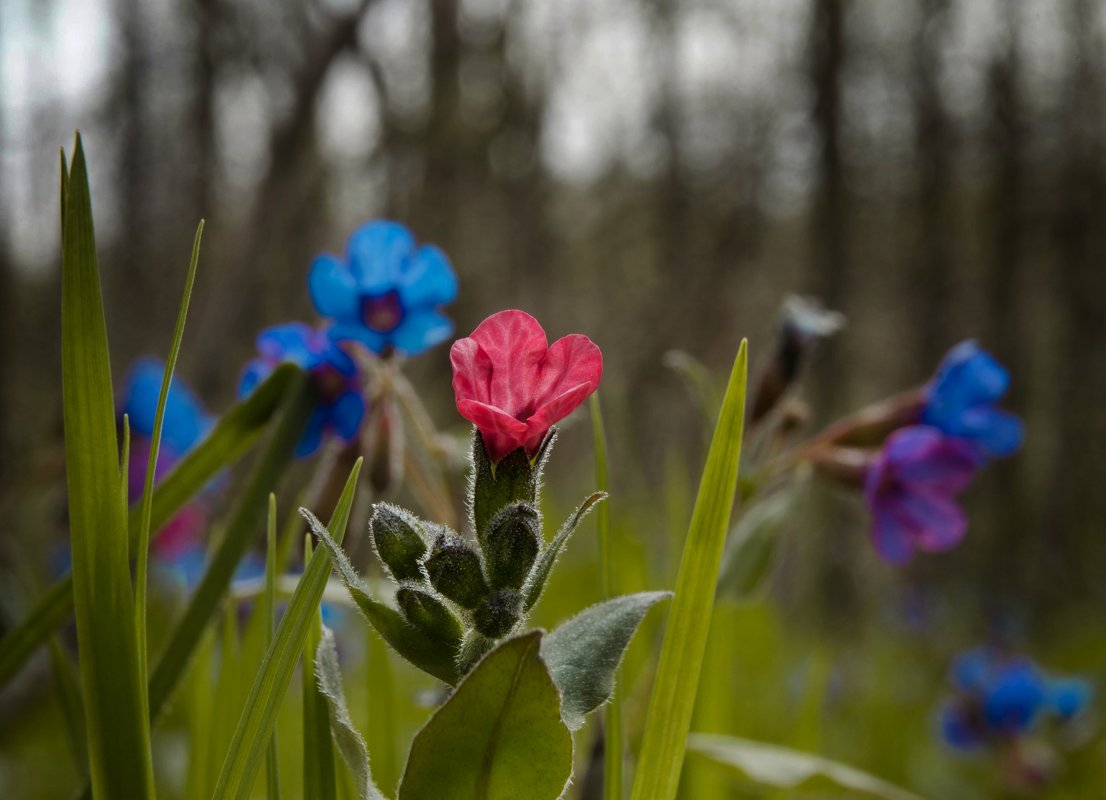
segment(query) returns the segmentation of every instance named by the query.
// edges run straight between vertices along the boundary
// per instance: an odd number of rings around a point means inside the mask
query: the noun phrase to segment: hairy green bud
[[[519,502],[509,505],[491,519],[483,545],[483,549],[489,581],[494,588],[520,589],[530,572],[539,551],[542,539],[540,515],[531,503]]]
[[[493,593],[473,611],[473,619],[476,630],[485,636],[493,639],[502,637],[509,633],[518,621],[521,607],[521,598],[517,592],[509,590],[501,590]]]
[[[423,580],[420,561],[427,552],[424,529],[418,519],[404,509],[385,503],[379,503],[374,506],[374,511],[370,524],[371,539],[378,557],[396,580]]]
[[[396,601],[408,622],[434,639],[454,647],[460,643],[463,633],[460,622],[443,602],[426,591],[410,586],[403,586],[396,592]]]
[[[467,609],[474,609],[487,595],[489,590],[483,574],[479,556],[465,540],[456,535],[443,533],[438,536],[430,554],[423,563],[431,583],[442,595]]]

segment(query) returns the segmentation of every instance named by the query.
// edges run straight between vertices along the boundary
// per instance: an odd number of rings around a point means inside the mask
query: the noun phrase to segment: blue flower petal
[[[358,342],[366,347],[370,351],[376,353],[382,352],[388,343],[388,337],[361,324],[338,322],[328,329],[327,334],[331,341],[336,344],[343,342]]]
[[[1022,422],[1016,415],[988,406],[982,406],[965,411],[960,417],[954,434],[969,440],[980,448],[987,456],[996,457],[1009,455],[1019,450],[1024,438],[1024,430]]]
[[[165,407],[162,436],[162,442],[179,455],[190,449],[210,428],[211,422],[198,399],[177,375],[170,384]],[[152,436],[161,386],[164,374],[164,363],[154,358],[142,358],[135,362],[128,375],[119,414],[127,414],[132,433],[148,437]]]
[[[985,648],[976,648],[960,655],[954,662],[951,669],[951,674],[954,684],[959,688],[968,692],[981,692],[988,681],[992,668],[992,657]]]
[[[264,379],[271,372],[271,368],[262,359],[254,359],[247,363],[239,382],[237,393],[238,398],[243,398],[249,395]]]
[[[1093,690],[1091,685],[1088,681],[1078,678],[1067,678],[1065,679],[1054,679],[1049,682],[1049,689],[1050,703],[1054,711],[1063,719],[1069,719],[1077,715],[1089,705],[1093,696]]]
[[[308,288],[313,303],[319,315],[344,320],[353,320],[358,318],[361,300],[357,281],[347,266],[336,257],[329,254],[324,254],[315,258],[308,276]]]
[[[352,390],[340,396],[331,407],[329,413],[329,423],[333,428],[337,436],[348,442],[355,438],[359,430],[365,411],[365,401],[360,393]]]
[[[410,311],[397,328],[390,335],[391,340],[397,350],[411,356],[419,354],[427,349],[448,339],[453,333],[453,324],[450,319],[437,311],[427,310]]]
[[[1010,734],[1021,733],[1030,727],[1047,701],[1046,687],[1042,674],[1028,661],[1018,661],[1003,666],[984,700],[984,717],[989,727],[997,731]]]
[[[327,409],[320,406],[315,409],[307,423],[295,450],[295,455],[300,458],[309,457],[317,451],[322,441],[325,423],[327,418]]]
[[[941,735],[946,743],[957,750],[970,751],[977,749],[983,742],[983,735],[976,725],[971,724],[969,717],[959,705],[950,703],[941,709],[939,720]]]
[[[458,290],[457,279],[448,259],[441,249],[432,245],[426,245],[419,248],[406,263],[398,276],[397,285],[404,307],[409,311],[422,307],[433,307],[450,303],[456,298]]]
[[[271,362],[289,361],[299,365],[305,369],[311,369],[319,363],[319,353],[315,343],[315,333],[307,324],[297,322],[272,326],[262,331],[257,338],[257,349],[265,359]]]
[[[394,288],[403,264],[412,254],[415,248],[415,239],[408,229],[398,223],[387,221],[374,221],[360,227],[350,237],[347,244],[347,252],[351,272],[362,294],[381,294]]]

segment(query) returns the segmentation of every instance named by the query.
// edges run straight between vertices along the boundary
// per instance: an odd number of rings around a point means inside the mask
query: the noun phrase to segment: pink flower
[[[552,425],[573,411],[598,387],[602,372],[601,350],[587,337],[579,334],[566,335],[549,346],[544,330],[532,316],[520,310],[507,310],[494,314],[483,321],[469,337],[457,340],[452,346],[450,356],[454,372],[453,385],[458,411],[481,431],[490,460],[497,462],[520,446],[532,457],[538,449]]]

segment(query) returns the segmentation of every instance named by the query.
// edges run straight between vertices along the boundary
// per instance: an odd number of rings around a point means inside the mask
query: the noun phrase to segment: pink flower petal
[[[491,371],[487,374],[488,388],[488,403],[516,418],[524,419],[532,414],[539,368],[547,353],[548,342],[544,331],[536,319],[523,311],[507,310],[490,316],[479,325],[469,338],[475,341],[487,358]]]
[[[474,400],[458,400],[457,407],[461,415],[473,423],[482,434],[489,457],[492,461],[497,461],[519,447],[524,446],[527,439],[527,426],[499,409]]]

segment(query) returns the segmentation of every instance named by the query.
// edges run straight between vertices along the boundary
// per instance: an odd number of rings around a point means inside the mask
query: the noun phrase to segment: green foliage
[[[522,591],[524,612],[532,609],[539,599],[554,565],[567,544],[570,537],[587,514],[607,497],[606,492],[595,492],[587,497],[562,526],[553,539],[540,552]]]
[[[153,797],[154,789],[148,718],[133,618],[134,598],[130,574],[127,521],[119,493],[119,468],[112,383],[86,165],[79,135],[68,179],[64,180],[62,248],[62,384],[74,599],[93,797]]]
[[[313,555],[298,583],[252,686],[221,771],[214,795],[215,799],[248,797],[272,733],[277,710],[288,686],[311,624],[316,617],[330,571],[330,558],[326,550]],[[339,541],[344,537],[362,461],[357,459],[329,522]],[[325,530],[315,517],[304,510],[313,528]]]
[[[632,636],[649,609],[659,601],[671,595],[667,592],[645,592],[613,598],[590,607],[558,627],[543,639],[541,654],[562,696],[562,716],[571,731],[583,727],[585,715],[607,701],[614,690],[614,676]]]
[[[474,429],[472,443],[473,468],[469,501],[470,523],[478,541],[483,545],[493,517],[512,502],[526,502],[536,506],[539,500],[541,480],[544,465],[556,436],[555,430],[550,432],[534,460],[529,459],[522,447],[509,454],[496,464],[492,464],[485,449],[482,436]]]
[[[354,725],[349,713],[342,682],[334,633],[324,626],[315,661],[318,690],[325,696],[328,704],[330,724],[334,742],[345,763],[353,775],[359,800],[386,800],[375,784],[371,773],[368,749],[360,733]]]
[[[885,800],[921,800],[918,796],[854,768],[819,756],[769,744],[720,735],[692,734],[688,739],[688,747],[692,752],[730,768],[747,779],[761,785],[789,791],[822,792],[829,790],[843,790],[853,794],[876,797]]]
[[[151,530],[158,530],[198,492],[222,470],[234,464],[252,448],[269,425],[301,371],[297,366],[286,364],[277,368],[251,395],[222,415],[211,432],[194,448],[190,450],[154,490],[151,514]],[[37,648],[65,623],[73,609],[73,589],[71,576],[55,582],[23,621],[0,640],[0,689],[8,683]],[[128,527],[136,539],[142,512],[140,506],[131,510]]]
[[[331,734],[329,702],[318,686],[315,670],[315,657],[322,639],[322,625],[320,612],[316,611],[312,616],[303,645],[302,667],[303,727],[303,796],[319,800],[336,800],[337,788],[335,765],[335,756]],[[310,536],[306,537],[304,563],[310,563],[312,550]]]
[[[488,654],[473,670],[415,738],[399,792],[399,800],[554,800],[560,796],[572,773],[572,737],[560,716],[558,690],[540,656],[542,634],[536,631],[505,641]]]
[[[683,555],[650,703],[632,796],[633,800],[669,800],[676,796],[687,734],[689,730],[710,623],[716,584],[737,483],[742,442],[747,373],[747,347],[743,341],[735,360],[704,469]]]

